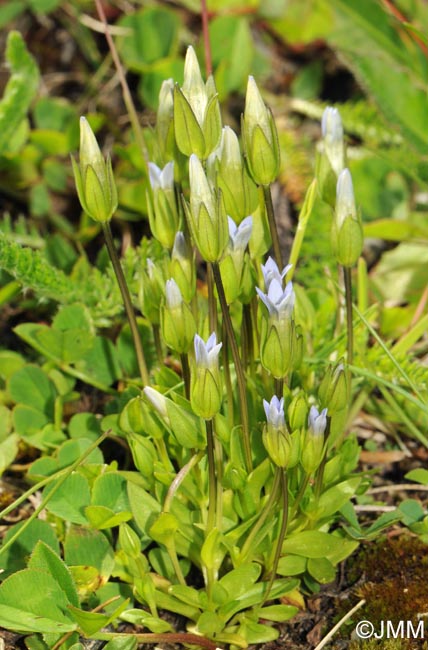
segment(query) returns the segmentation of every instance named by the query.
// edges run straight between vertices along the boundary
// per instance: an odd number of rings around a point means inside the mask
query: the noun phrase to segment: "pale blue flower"
[[[151,186],[153,191],[161,189],[164,190],[173,189],[174,185],[174,162],[171,161],[167,163],[163,169],[160,169],[155,163],[149,162],[149,178]]]
[[[240,251],[244,251],[248,243],[251,236],[253,221],[252,216],[247,217],[237,226],[234,220],[228,215],[229,237],[229,247],[233,252]]]
[[[261,267],[264,279],[266,291],[270,290],[268,289],[273,279],[276,279],[281,286],[285,277],[293,265],[289,264],[280,272],[278,267],[276,263],[271,256],[269,257],[264,266],[262,263]]]
[[[284,398],[279,399],[275,394],[269,402],[263,398],[263,404],[268,424],[272,425],[273,428],[278,429],[285,426],[284,403]]]
[[[198,334],[195,335],[194,340],[195,358],[197,367],[210,369],[218,367],[218,358],[222,343],[217,344],[215,331],[213,332],[208,339],[206,343],[204,341]]]
[[[293,289],[292,282],[288,282],[284,290],[281,284],[275,276],[270,282],[267,294],[263,293],[257,286],[256,290],[259,296],[269,311],[269,316],[279,319],[291,318],[294,306],[295,298],[295,294]]]
[[[315,406],[311,406],[308,418],[308,427],[311,432],[314,436],[323,436],[327,425],[327,413],[328,409],[324,408],[320,413]]]

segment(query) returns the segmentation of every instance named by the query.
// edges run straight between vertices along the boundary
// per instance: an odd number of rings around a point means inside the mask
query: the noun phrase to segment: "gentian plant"
[[[111,404],[102,425],[128,448],[134,462],[125,472],[114,466],[72,464],[66,479],[85,483],[89,500],[71,528],[64,524],[65,560],[55,559],[56,572],[80,578],[79,592],[71,581],[61,626],[51,628],[47,647],[64,648],[80,634],[113,641],[117,633],[102,628],[119,620],[146,627],[146,632],[126,637],[132,641],[174,641],[211,648],[242,648],[278,638],[276,623],[290,620],[304,605],[304,597],[335,577],[335,568],[359,543],[348,535],[345,523],[355,519],[351,499],[367,485],[355,472],[359,449],[354,437],[347,435],[345,426],[351,390],[347,361],[352,354],[352,338],[348,345],[348,358],[335,364],[336,350],[332,350],[332,362],[319,381],[310,363],[313,338],[304,314],[304,289],[296,283],[299,240],[291,253],[292,264],[284,265],[270,190],[280,171],[280,152],[274,119],[253,78],[249,79],[242,125],[243,155],[237,134],[227,125],[222,129],[219,104],[213,78],[203,81],[195,52],[189,46],[182,87],[169,80],[162,87],[148,176],[148,216],[155,244],[138,247],[134,276],[125,276],[109,226],[118,202],[110,160],[105,161],[87,121],[82,118],[80,163],[72,163],[82,209],[100,223],[119,285],[135,348],[139,376],[126,377],[123,389]],[[331,183],[331,175],[337,175],[337,203],[332,225],[334,253],[348,276],[361,251],[362,235],[348,170],[344,166],[343,132],[338,113],[329,109],[323,118],[324,156],[321,185]],[[110,593],[104,581],[90,583],[72,546],[77,534],[90,536],[108,548],[109,576],[116,578]],[[48,508],[64,479],[61,475],[50,482],[44,494],[48,516],[54,519],[56,510]],[[104,474],[119,487],[107,506],[98,484]],[[50,552],[38,550],[31,555],[29,573],[49,564]],[[307,220],[314,199],[314,183],[308,192],[301,218]],[[180,616],[179,629],[161,616],[165,610]],[[147,362],[151,336],[158,355]],[[109,595],[119,600],[118,607],[108,609]],[[145,325],[145,345],[141,338],[141,322]],[[272,242],[275,259],[266,255]],[[109,615],[97,612],[105,605]],[[196,291],[196,276],[202,279]]]

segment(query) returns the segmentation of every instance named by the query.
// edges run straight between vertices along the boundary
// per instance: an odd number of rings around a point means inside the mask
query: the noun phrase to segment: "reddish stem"
[[[212,63],[211,48],[209,34],[209,19],[207,5],[207,0],[201,0],[201,10],[202,26],[204,46],[205,60],[206,72],[206,76],[209,77],[212,73]]]

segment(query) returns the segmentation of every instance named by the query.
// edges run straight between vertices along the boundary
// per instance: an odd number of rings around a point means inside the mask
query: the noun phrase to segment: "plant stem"
[[[190,400],[190,373],[189,362],[187,353],[181,353],[180,356],[184,383],[186,399]]]
[[[213,420],[206,420],[207,446],[208,471],[209,489],[208,512],[206,531],[206,537],[215,526],[216,498],[216,481],[215,462],[214,439]]]
[[[286,470],[278,467],[275,471],[280,474],[280,478],[282,502],[282,518],[280,531],[277,539],[274,558],[272,567],[270,580],[263,598],[263,604],[267,601],[275,579],[279,561],[281,556],[282,549],[282,545],[286,535],[288,523],[288,479]]]
[[[176,475],[171,484],[166,495],[163,507],[163,512],[170,512],[171,503],[175,495],[181,484],[193,467],[197,465],[204,456],[204,451],[200,451],[193,455],[190,459],[180,470]]]
[[[271,189],[269,185],[263,185],[262,187],[268,219],[274,255],[275,260],[281,272],[283,265],[280,246],[278,232],[276,224],[274,211],[271,192]]]
[[[213,270],[211,264],[207,264],[207,277],[208,299],[208,311],[209,327],[210,333],[215,331],[218,335],[217,328],[217,307],[216,300],[214,292],[214,285]]]
[[[252,463],[248,411],[247,396],[246,391],[245,378],[235,334],[227,303],[218,262],[213,262],[212,267],[213,273],[222,311],[223,318],[231,350],[236,372],[239,396],[241,419],[243,430],[243,439],[246,467],[248,472],[252,471]]]
[[[163,356],[161,339],[160,332],[160,326],[157,324],[153,324],[152,327],[153,334],[156,352],[158,362],[161,366],[163,363]]]
[[[292,516],[293,518],[297,511],[301,501],[303,497],[307,487],[310,479],[310,475],[306,474],[304,479],[302,483],[292,508]]]
[[[270,495],[268,501],[264,507],[259,518],[250,532],[242,548],[240,555],[240,563],[245,562],[247,554],[253,549],[256,538],[265,522],[267,518],[271,513],[274,504],[277,498],[279,485],[280,485],[280,473],[275,472]],[[257,543],[261,542],[263,540],[259,539]]]
[[[121,293],[126,313],[131,331],[140,374],[144,387],[149,384],[149,378],[143,350],[134,310],[128,288],[120,261],[115,248],[109,223],[103,223],[102,228],[108,250]]]
[[[315,498],[316,502],[319,500],[321,493],[324,475],[325,466],[327,461],[327,446],[328,445],[324,444],[324,452],[322,460],[318,469],[315,482],[314,493]],[[325,433],[325,443],[326,443],[330,434],[331,422],[331,417],[327,415],[327,423]]]
[[[209,25],[207,4],[207,0],[201,0],[201,11],[202,27],[205,59],[206,75],[208,78],[212,73],[212,63],[211,48],[209,34]]]
[[[284,388],[284,379],[282,378],[275,378],[274,382],[275,390],[275,394],[280,400],[283,396]]]
[[[297,226],[290,254],[289,262],[292,266],[286,277],[287,283],[291,280],[295,271],[300,252],[305,235],[307,226],[312,210],[314,202],[316,197],[317,183],[316,179],[314,179],[309,187],[305,196],[304,202],[299,214]]]
[[[347,361],[348,365],[353,365],[353,329],[352,284],[351,268],[347,267],[343,267],[345,290],[346,315],[347,325]]]
[[[227,397],[227,415],[228,425],[231,431],[234,425],[234,399],[231,376],[229,362],[229,349],[226,331],[224,321],[223,326],[222,337],[223,345],[222,349],[223,355],[223,366],[226,389]]]

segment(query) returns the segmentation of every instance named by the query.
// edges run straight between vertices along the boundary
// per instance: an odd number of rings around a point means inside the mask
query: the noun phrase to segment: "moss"
[[[380,632],[382,623],[390,621],[392,626],[397,626],[400,621],[411,621],[415,631],[419,623],[418,614],[428,613],[428,546],[417,538],[404,536],[397,538],[385,539],[376,544],[371,544],[362,548],[351,569],[353,579],[358,579],[354,593],[359,599],[363,598],[367,601],[351,621],[354,626],[360,620],[369,620],[373,625],[375,631]],[[428,643],[419,638],[397,639],[383,639],[379,640],[371,639],[367,641],[351,641],[350,650],[374,650],[380,648],[387,650],[428,650]],[[427,623],[425,623],[425,633],[427,630]]]

